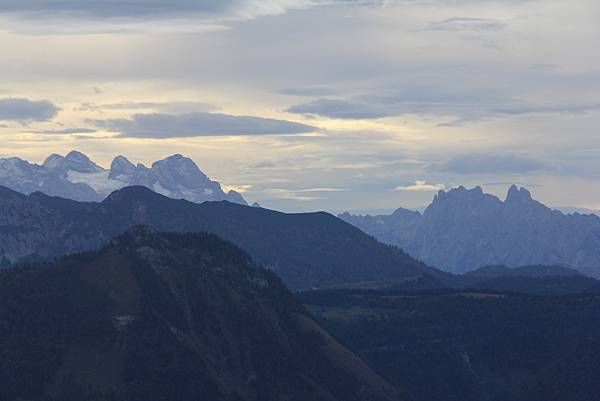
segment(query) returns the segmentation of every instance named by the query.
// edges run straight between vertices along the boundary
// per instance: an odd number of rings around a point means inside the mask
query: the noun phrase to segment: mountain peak
[[[47,157],[43,164],[43,167],[50,169],[54,169],[58,167],[59,163],[63,160],[64,160],[64,157],[58,154],[51,154],[51,155]]]
[[[134,175],[136,170],[136,166],[132,163],[125,157],[120,155],[113,159],[110,169],[109,178],[112,179],[117,179],[121,177],[125,177],[129,178]]]
[[[129,161],[126,157],[122,155],[118,155],[113,159],[112,164],[127,164],[133,166],[135,165]]]
[[[91,162],[91,161],[88,156],[80,152],[75,150],[71,150],[65,157],[66,159],[83,161],[87,161]]]
[[[432,204],[438,203],[440,201],[451,200],[455,200],[478,199],[484,197],[485,195],[481,187],[477,186],[471,189],[469,189],[461,185],[448,191],[440,190],[434,198]]]
[[[400,217],[404,217],[413,216],[413,217],[417,216],[421,216],[421,213],[418,211],[408,209],[400,207],[400,208],[395,209],[391,216]]]
[[[128,186],[118,190],[116,190],[106,197],[102,203],[105,204],[122,202],[128,200],[132,201],[134,200],[138,201],[152,199],[166,199],[165,196],[155,192],[145,186],[139,185],[132,186]]]
[[[81,173],[95,173],[105,170],[90,160],[88,156],[76,150],[72,150],[64,157],[57,154],[50,155],[44,162],[43,167],[49,170],[54,170],[60,173],[66,173],[71,170]]]
[[[513,184],[509,189],[506,198],[506,202],[525,201],[531,201],[532,199],[531,193],[526,189],[522,187],[520,188]]]

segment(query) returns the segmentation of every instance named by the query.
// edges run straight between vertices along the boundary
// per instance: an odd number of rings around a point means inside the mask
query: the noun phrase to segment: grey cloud
[[[515,106],[501,107],[493,110],[499,114],[512,115],[532,114],[555,113],[580,114],[600,109],[600,103],[592,102],[590,103],[583,103],[577,104],[573,103],[569,104],[541,105],[531,105]]]
[[[386,117],[390,115],[388,110],[384,107],[373,106],[363,102],[335,99],[320,98],[309,102],[289,107],[286,111],[298,114],[319,116],[342,119],[374,119]]]
[[[72,17],[80,16],[105,18],[116,17],[139,17],[159,15],[168,16],[175,14],[196,13],[213,13],[225,11],[240,1],[234,0],[155,0],[151,1],[145,0],[96,0],[92,1],[84,0],[3,0],[0,4],[0,13],[25,13],[31,16],[41,17],[46,14],[71,16]]]
[[[324,6],[349,5],[375,5],[382,6],[387,3],[383,0],[126,0],[2,0],[0,4],[0,13],[12,19],[31,19],[49,24],[22,26],[5,23],[3,28],[32,33],[55,32],[62,34],[89,32],[95,33],[108,32],[137,31],[147,29],[162,31],[199,31],[209,29],[222,29],[234,21],[249,20],[262,16],[281,14],[290,10]],[[63,21],[83,21],[85,24],[64,24]],[[162,25],[156,23],[161,21],[167,23]],[[150,21],[156,24],[145,24]]]
[[[320,98],[304,103],[289,107],[286,111],[307,116],[317,116],[340,119],[376,119],[406,115],[445,117],[456,117],[452,121],[441,123],[437,126],[460,126],[466,123],[484,120],[492,118],[512,117],[533,114],[580,114],[600,110],[600,103],[593,102],[543,104],[531,103],[503,97],[501,94],[490,92],[470,91],[445,92],[441,89],[435,90],[424,87],[422,93],[416,93],[411,90],[402,93],[386,95],[363,95],[348,99],[340,99]]]
[[[58,135],[81,134],[85,134],[94,133],[98,130],[87,128],[64,128],[66,129],[52,130],[45,130],[27,131],[26,133],[38,134],[51,135]]]
[[[60,110],[60,108],[48,101],[37,101],[21,98],[6,98],[4,99],[0,99],[0,120],[9,121],[16,121],[25,123],[30,122],[37,122],[48,121],[57,115]]]
[[[422,31],[451,31],[474,30],[478,31],[493,30],[499,30],[506,27],[506,23],[497,19],[477,18],[452,18],[429,23]]]
[[[46,13],[55,15],[62,14],[73,17],[80,16],[106,18],[117,18],[159,16],[163,17],[199,15],[226,13],[242,11],[252,15],[252,11],[257,13],[315,6],[333,6],[341,4],[352,5],[375,5],[382,6],[387,4],[387,0],[258,0],[126,0],[96,0],[92,1],[86,0],[3,0],[0,4],[0,13],[25,13],[31,16],[42,16]]]
[[[178,115],[156,113],[148,114],[134,114],[131,119],[90,120],[89,122],[101,129],[119,133],[119,137],[160,138],[216,136],[261,135],[298,134],[318,131],[316,127],[289,121],[249,116],[236,116],[218,113],[211,113],[197,112]]]
[[[458,156],[439,165],[434,167],[434,169],[450,173],[461,174],[522,174],[552,168],[547,162],[531,156],[507,153],[501,154],[471,154]]]

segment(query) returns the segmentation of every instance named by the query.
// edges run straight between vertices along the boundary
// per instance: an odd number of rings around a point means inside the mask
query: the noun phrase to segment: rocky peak
[[[421,215],[421,212],[410,210],[402,207],[395,210],[392,215],[396,217],[417,217]]]
[[[179,154],[176,154],[156,162],[152,166],[152,170],[158,174],[160,184],[166,188],[171,188],[175,182],[188,187],[194,187],[200,182],[204,182],[208,181],[208,177],[204,174],[192,160]]]
[[[15,178],[23,175],[30,171],[33,166],[24,160],[16,157],[9,158],[0,158],[0,177]]]
[[[113,159],[110,169],[109,178],[112,179],[117,179],[122,176],[127,177],[131,177],[135,174],[136,170],[136,166],[125,157],[120,155]]]
[[[242,204],[246,205],[247,203],[239,192],[233,190],[229,190],[226,196],[226,200],[227,200],[234,203]],[[260,207],[260,206],[261,205],[257,206]]]
[[[509,189],[506,198],[506,203],[517,202],[527,202],[532,201],[532,197],[530,192],[526,189],[522,187],[518,188],[516,185],[512,185]]]
[[[177,167],[180,169],[189,169],[194,171],[199,170],[196,164],[190,158],[182,156],[181,154],[175,154],[158,161],[153,164],[153,167],[162,167],[166,166],[171,167]]]
[[[468,189],[461,185],[448,191],[441,190],[435,196],[432,202],[427,208],[423,214],[427,214],[437,210],[458,209],[475,209],[488,205],[500,203],[500,200],[494,196],[487,194],[485,194],[480,186]]]
[[[51,154],[51,155],[47,157],[43,164],[43,167],[47,168],[52,170],[57,168],[64,159],[64,157],[60,155],[56,154]]]
[[[104,170],[102,168],[90,160],[87,156],[80,152],[73,150],[64,157],[57,154],[50,155],[42,166],[48,170],[55,171],[62,173],[66,173],[71,170],[81,173],[94,173],[102,171]]]
[[[171,156],[156,162],[152,165],[152,169],[162,173],[167,174],[173,177],[200,177],[207,179],[206,175],[201,171],[193,160],[179,154]]]

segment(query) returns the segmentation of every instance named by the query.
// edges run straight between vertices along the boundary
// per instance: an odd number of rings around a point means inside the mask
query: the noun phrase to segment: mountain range
[[[238,192],[231,190],[225,193],[218,182],[210,180],[191,159],[177,154],[155,162],[149,168],[140,163],[135,165],[123,156],[116,156],[107,170],[92,161],[85,155],[76,151],[71,151],[65,156],[54,154],[49,156],[41,166],[16,157],[8,158],[0,158],[0,185],[4,186],[25,194],[41,191],[47,194],[82,201],[102,201],[112,192],[127,186],[139,185],[147,187],[168,197],[196,202],[227,200],[234,203],[247,204]]]
[[[408,399],[378,376],[359,358],[324,331],[305,310],[272,272],[254,264],[246,253],[230,243],[208,234],[165,234],[146,227],[134,227],[96,252],[68,256],[52,263],[0,271],[0,400],[108,401],[187,401],[191,400],[248,401],[400,401]]]
[[[327,213],[286,214],[265,209],[241,205],[225,201],[197,203],[165,197],[145,187],[135,186],[115,191],[101,203],[76,201],[47,195],[40,192],[24,195],[0,186],[0,264],[6,267],[19,263],[46,260],[67,254],[97,249],[109,242],[111,238],[136,225],[148,225],[164,231],[181,232],[210,232],[232,242],[249,253],[253,259],[278,274],[291,289],[348,285],[423,285],[439,287],[449,275],[420,263],[396,247],[383,244],[349,224]]]
[[[529,265],[566,265],[592,277],[600,277],[600,217],[593,214],[566,214],[552,209],[533,199],[529,190],[512,185],[504,201],[485,192],[479,187],[467,189],[462,186],[448,191],[439,191],[431,203],[422,213],[400,208],[391,215],[359,216],[344,213],[338,216],[345,221],[352,224],[383,242],[397,246],[423,262],[452,273],[462,273],[489,265],[504,265],[510,267]]]

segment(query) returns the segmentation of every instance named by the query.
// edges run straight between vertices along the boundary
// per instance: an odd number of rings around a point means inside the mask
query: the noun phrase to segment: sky
[[[48,154],[78,149],[105,167],[119,153],[133,161],[148,163],[178,152],[192,158],[207,175],[266,207],[288,211],[313,210],[375,212],[426,206],[437,191],[459,185],[480,187],[503,198],[510,183],[530,188],[536,198],[550,205],[600,209],[600,52],[596,51],[600,40],[600,2],[593,0],[158,0],[2,0],[0,12],[0,157],[18,156],[40,164]]]

